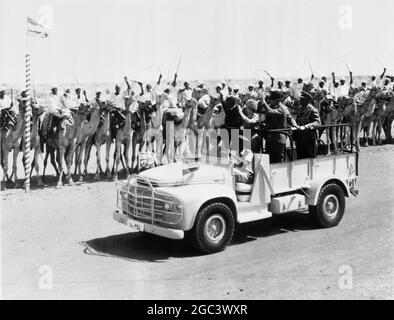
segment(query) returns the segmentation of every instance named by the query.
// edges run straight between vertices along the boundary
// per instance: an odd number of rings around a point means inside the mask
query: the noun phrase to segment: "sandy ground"
[[[199,256],[181,241],[172,241],[141,233],[130,233],[126,227],[115,222],[112,217],[116,196],[113,182],[86,183],[72,187],[36,189],[26,196],[22,190],[9,190],[1,192],[1,238],[2,298],[7,299],[186,299],[348,299],[354,298],[369,299],[394,299],[394,145],[363,148],[360,160],[359,198],[348,200],[344,218],[338,227],[330,229],[317,229],[310,223],[307,214],[286,215],[244,225],[230,246],[223,252],[207,256]],[[52,271],[53,287],[48,289],[40,284],[51,276]],[[340,285],[343,281],[343,270],[351,278],[346,287]]]

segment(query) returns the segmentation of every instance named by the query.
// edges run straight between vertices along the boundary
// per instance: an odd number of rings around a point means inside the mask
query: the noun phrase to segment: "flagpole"
[[[30,62],[29,43],[28,26],[26,26],[26,44],[25,67],[26,94],[26,103],[25,116],[24,145],[24,160],[25,178],[24,187],[26,193],[30,192],[30,183],[31,161],[30,138],[32,109],[31,108],[31,83]]]

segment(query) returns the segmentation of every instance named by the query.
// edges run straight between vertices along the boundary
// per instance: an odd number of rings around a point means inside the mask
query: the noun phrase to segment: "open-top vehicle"
[[[239,183],[235,181],[233,161],[229,159],[191,159],[150,169],[117,184],[117,209],[113,215],[115,220],[141,232],[145,232],[172,239],[182,239],[187,236],[196,248],[205,253],[217,252],[224,249],[231,241],[237,224],[269,218],[274,214],[281,214],[307,209],[319,227],[334,227],[341,221],[345,211],[345,197],[357,196],[356,183],[358,172],[358,153],[352,145],[340,148],[337,154],[331,154],[329,146],[325,145],[319,137],[318,132],[327,128],[321,127],[316,129],[315,152],[313,157],[297,160],[292,141],[289,148],[290,160],[286,162],[270,164],[269,154],[254,154],[254,179],[252,184]]]

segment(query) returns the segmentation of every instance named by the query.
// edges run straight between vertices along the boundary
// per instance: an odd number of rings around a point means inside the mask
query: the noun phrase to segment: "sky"
[[[36,83],[52,83],[121,82],[124,76],[141,81],[151,81],[157,78],[160,68],[165,78],[174,74],[180,55],[182,55],[179,71],[179,79],[224,79],[267,78],[264,73],[265,69],[277,78],[290,77],[310,77],[309,60],[316,76],[330,75],[333,70],[339,75],[346,75],[346,62],[355,74],[366,75],[381,73],[383,64],[394,74],[394,43],[392,39],[392,26],[394,14],[394,0],[369,1],[365,0],[154,0],[53,0],[0,0],[0,83],[19,84],[24,82],[26,45],[26,16],[47,24],[49,36],[45,39],[29,38],[29,50],[32,62],[32,77]]]

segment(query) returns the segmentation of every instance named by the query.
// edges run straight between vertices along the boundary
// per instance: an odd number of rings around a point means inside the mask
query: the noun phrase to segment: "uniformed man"
[[[294,140],[296,141],[297,153],[297,158],[300,159],[306,158],[310,158],[314,156],[315,144],[316,143],[315,138],[316,131],[315,128],[321,124],[321,122],[318,110],[312,106],[312,96],[306,92],[302,92],[300,99],[299,109],[297,113],[296,120],[298,126],[298,130],[294,133]]]
[[[266,117],[267,129],[272,130],[285,129],[290,127],[297,128],[297,124],[291,115],[287,107],[282,103],[283,93],[279,90],[271,90],[270,96],[271,102],[271,106],[269,106],[263,98],[262,102],[265,115],[266,113]],[[286,141],[287,137],[286,134],[277,132],[269,132],[266,141],[266,151],[270,156],[270,162],[272,163],[285,162],[285,157]]]

